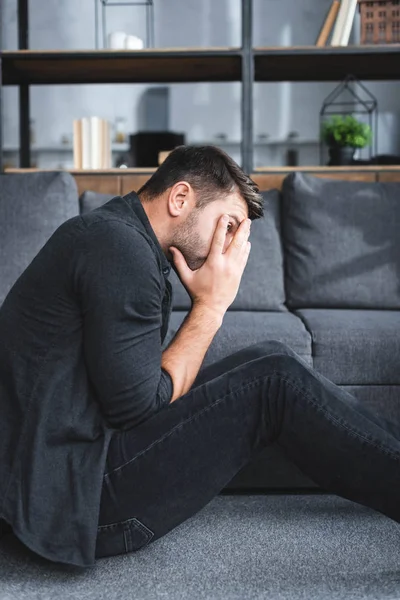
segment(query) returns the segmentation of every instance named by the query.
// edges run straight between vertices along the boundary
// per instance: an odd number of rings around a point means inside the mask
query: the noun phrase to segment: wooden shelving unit
[[[182,48],[180,49],[123,51],[109,50],[87,51],[47,51],[21,50],[15,52],[5,51],[2,56],[3,72],[3,85],[33,85],[99,83],[182,83],[242,81],[242,56],[240,48],[222,48],[206,49]],[[342,79],[350,72],[360,79],[371,80],[399,79],[400,73],[400,43],[388,46],[357,46],[317,48],[313,46],[286,48],[257,48],[253,50],[255,81],[336,81]]]
[[[177,49],[129,51],[35,51],[31,50],[13,51],[3,51],[2,56],[3,85],[14,85],[128,83],[182,83],[205,82],[234,82],[242,80],[242,53],[240,48],[194,49]],[[337,81],[351,73],[364,80],[397,80],[400,76],[400,43],[388,46],[357,46],[320,48],[314,47],[258,48],[253,49],[255,82],[301,81]]]
[[[28,0],[18,0],[19,50],[0,53],[0,108],[2,85],[20,86],[20,162],[22,167],[30,167],[29,118],[30,109],[29,94],[29,85],[133,83],[241,82],[242,88],[241,123],[242,135],[241,145],[242,155],[242,166],[248,173],[253,171],[253,87],[255,82],[302,81],[339,81],[348,74],[352,74],[363,80],[396,80],[400,78],[400,44],[380,46],[318,47],[252,48],[252,0],[242,0],[242,44],[240,48],[183,48],[130,51],[101,50],[93,51],[36,51],[28,49]]]
[[[380,46],[363,46],[329,47],[318,48],[314,46],[306,47],[270,48],[254,48],[254,59],[255,81],[262,82],[292,81],[296,82],[313,81],[341,81],[347,74],[352,74],[362,80],[397,80],[400,76],[400,44]]]
[[[104,50],[94,51],[37,51],[29,50],[12,52],[5,51],[2,58],[3,66],[3,85],[76,84],[133,83],[176,83],[211,82],[232,82],[241,80],[241,49],[186,49],[178,49],[127,51]]]

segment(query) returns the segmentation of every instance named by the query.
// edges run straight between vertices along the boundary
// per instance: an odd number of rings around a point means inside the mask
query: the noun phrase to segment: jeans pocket
[[[130,519],[112,524],[99,526],[97,530],[96,550],[95,554],[97,558],[124,554],[138,550],[149,544],[154,536],[154,532],[147,527],[140,521],[136,518],[130,518]]]

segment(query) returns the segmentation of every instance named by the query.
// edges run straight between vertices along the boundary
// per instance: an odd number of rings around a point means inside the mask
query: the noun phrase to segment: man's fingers
[[[178,271],[179,277],[184,281],[191,276],[192,272],[188,266],[184,257],[180,251],[174,247],[169,248],[171,254],[173,258],[174,263]]]
[[[247,243],[248,238],[250,234],[250,225],[251,221],[248,219],[244,219],[241,223],[234,237],[225,254],[231,255],[237,258],[240,256],[243,250],[243,246]]]
[[[216,228],[210,250],[209,256],[214,256],[221,255],[224,247],[225,243],[227,228],[229,221],[229,216],[223,215],[220,219]]]
[[[242,261],[243,271],[247,263],[251,249],[251,242],[247,241],[243,249],[242,255],[241,259]]]

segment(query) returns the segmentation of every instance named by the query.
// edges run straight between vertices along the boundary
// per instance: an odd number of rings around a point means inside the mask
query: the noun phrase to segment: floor
[[[39,600],[102,599],[135,600],[172,599],[210,600],[363,599],[400,599],[400,524],[373,510],[331,494],[221,495],[216,497],[198,513],[169,533],[136,553],[98,560],[94,568],[82,569],[52,563],[32,553],[14,535],[5,537],[0,543],[0,600]]]

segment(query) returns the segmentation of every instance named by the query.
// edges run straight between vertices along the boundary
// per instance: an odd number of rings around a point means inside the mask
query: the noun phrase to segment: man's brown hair
[[[219,148],[211,145],[205,146],[191,146],[180,146],[173,150],[148,181],[139,189],[138,194],[144,202],[151,201],[162,194],[168,189],[180,181],[187,181],[193,188],[197,195],[196,208],[201,209],[216,199],[216,195],[229,194],[237,190],[247,204],[250,219],[254,220],[264,216],[263,207],[263,199],[255,182],[248,176],[243,171],[231,157]]]

